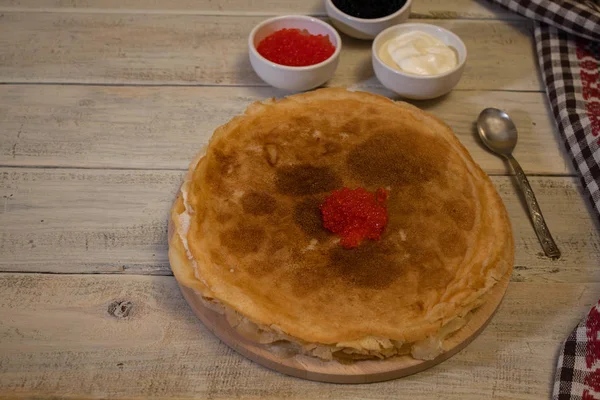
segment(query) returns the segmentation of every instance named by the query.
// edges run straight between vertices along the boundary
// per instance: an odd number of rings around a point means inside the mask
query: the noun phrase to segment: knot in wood
[[[113,301],[108,307],[108,311],[109,315],[119,319],[128,317],[133,307],[133,303],[129,301]]]

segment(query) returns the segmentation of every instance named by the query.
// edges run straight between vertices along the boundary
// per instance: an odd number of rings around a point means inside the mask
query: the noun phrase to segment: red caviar
[[[283,65],[290,66],[305,66],[317,64],[326,60],[335,52],[335,48],[332,44],[327,35],[312,35],[306,30],[284,28],[277,31],[264,38],[257,46],[258,53],[270,61]]]
[[[361,187],[353,190],[346,188],[333,191],[320,206],[324,227],[329,230],[342,236],[341,245],[346,248],[353,248],[358,246],[364,239],[379,240],[388,220],[387,210],[385,204],[389,193],[381,187],[374,194]]]

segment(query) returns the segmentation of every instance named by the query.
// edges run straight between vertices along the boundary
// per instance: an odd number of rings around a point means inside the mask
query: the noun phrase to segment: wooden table
[[[411,398],[416,399],[548,398],[556,356],[561,342],[600,295],[600,242],[596,218],[591,213],[552,119],[538,73],[530,22],[481,0],[414,0],[412,18],[450,28],[464,39],[470,52],[463,80],[451,94],[439,100],[414,103],[447,121],[479,164],[490,174],[508,209],[513,224],[516,244],[516,268],[501,309],[481,336],[454,358],[425,372],[401,380],[369,385],[337,385],[316,383],[283,376],[249,362],[212,337],[191,312],[177,288],[167,258],[167,213],[188,162],[207,140],[215,128],[243,110],[250,101],[286,94],[266,86],[252,71],[246,55],[247,35],[254,25],[272,14],[294,13],[324,16],[322,1],[234,0],[0,0],[0,147],[0,397],[140,398],[349,399]],[[503,108],[515,119],[521,137],[515,154],[528,174],[563,256],[559,261],[545,259],[506,165],[481,147],[475,136],[473,123],[480,110],[489,106]],[[339,70],[329,85],[359,88],[392,96],[378,85],[370,64],[370,43],[344,37]]]

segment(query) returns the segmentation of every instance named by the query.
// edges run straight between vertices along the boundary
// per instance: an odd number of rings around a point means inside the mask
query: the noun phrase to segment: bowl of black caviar
[[[391,26],[404,22],[408,19],[410,12],[412,0],[325,0],[325,7],[332,24],[340,31],[352,37],[360,39],[373,39],[382,31]]]

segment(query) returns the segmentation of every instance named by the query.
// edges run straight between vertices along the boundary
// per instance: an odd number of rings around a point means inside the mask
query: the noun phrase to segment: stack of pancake
[[[432,359],[444,351],[444,340],[466,323],[472,310],[484,303],[491,288],[512,269],[514,255],[513,240],[506,210],[488,177],[476,164],[445,123],[411,105],[371,94],[337,89],[325,89],[250,105],[244,114],[217,129],[208,146],[191,165],[171,213],[175,233],[170,239],[170,262],[177,281],[201,294],[206,306],[225,314],[231,326],[249,339],[262,343],[280,343],[295,351],[324,359],[352,360],[410,354],[417,359]],[[361,187],[373,192],[382,187],[390,193],[386,204],[389,220],[380,240],[367,240],[350,250],[340,246],[340,237],[323,228],[319,206],[330,193],[343,187]]]

